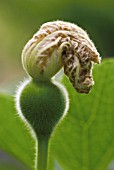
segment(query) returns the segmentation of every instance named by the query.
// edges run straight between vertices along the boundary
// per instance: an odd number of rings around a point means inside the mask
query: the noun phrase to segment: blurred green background
[[[113,57],[114,53],[113,49],[114,49],[113,41],[114,35],[114,0],[0,0],[0,91],[4,91],[10,93],[14,93],[16,88],[16,84],[19,84],[19,81],[23,79],[26,75],[22,67],[21,60],[21,53],[23,48],[26,43],[44,22],[56,20],[58,19],[75,23],[85,29],[88,33],[95,44],[98,50],[103,58],[108,57]],[[5,157],[4,153],[0,152],[0,158],[4,156],[4,157],[3,160],[9,160],[11,163],[10,157],[9,159],[7,154]],[[110,170],[113,170],[113,167],[110,167]],[[16,161],[16,165],[20,166]],[[14,161],[13,164],[14,166]]]
[[[95,44],[102,57],[113,57],[113,52],[114,44],[113,46],[114,30],[114,1],[112,0],[53,0],[0,0],[0,87],[3,91],[14,90],[15,84],[25,76],[25,74],[22,68],[21,61],[21,52],[23,47],[26,43],[44,22],[56,20],[58,19],[67,21],[72,22],[77,24],[86,30]]]

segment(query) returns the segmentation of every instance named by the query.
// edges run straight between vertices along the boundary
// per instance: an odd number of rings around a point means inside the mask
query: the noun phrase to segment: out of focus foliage
[[[48,170],[55,170],[54,166],[58,170],[114,170],[113,160],[114,158],[114,109],[113,105],[114,101],[114,93],[112,93],[114,90],[114,76],[110,73],[114,72],[114,59],[106,59],[100,66],[96,66],[93,73],[95,81],[95,85],[90,94],[78,94],[72,86],[68,79],[64,75],[62,82],[65,86],[69,93],[70,103],[70,107],[67,115],[64,119],[55,130],[52,138],[50,144],[50,152]],[[18,161],[16,163],[15,161],[5,164],[8,169],[3,168],[4,163],[0,164],[0,170],[10,170],[9,166],[13,166],[12,170],[34,170],[34,153],[35,143],[21,121],[16,117],[16,112],[14,108],[14,102],[11,96],[5,95],[0,95],[0,134],[0,148],[8,153],[13,158]]]
[[[98,48],[103,56],[109,56],[113,55],[113,44],[112,40],[114,36],[114,0],[99,0],[92,1],[90,0],[82,0],[78,1],[70,0],[56,0],[58,1],[48,0],[11,0],[7,1],[1,0],[0,3],[0,34],[1,38],[0,47],[0,55],[2,54],[14,57],[19,57],[21,52],[22,48],[26,42],[33,34],[39,27],[43,23],[52,20],[60,19],[76,23],[78,24],[86,30],[87,30],[91,37],[96,43]]]

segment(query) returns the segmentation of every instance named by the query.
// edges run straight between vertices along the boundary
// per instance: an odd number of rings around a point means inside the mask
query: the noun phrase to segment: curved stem
[[[39,136],[41,137],[38,137],[37,149],[36,153],[37,151],[36,157],[37,155],[36,162],[36,170],[47,170],[47,166],[48,154],[48,148],[49,138],[44,136]]]

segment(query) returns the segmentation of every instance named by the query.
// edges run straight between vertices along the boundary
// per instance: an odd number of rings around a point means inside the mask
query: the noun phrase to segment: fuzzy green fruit
[[[21,113],[27,121],[28,122],[29,122],[38,137],[43,136],[50,136],[51,132],[52,134],[53,129],[57,123],[64,114],[66,109],[67,101],[66,94],[63,89],[64,88],[60,85],[58,85],[51,82],[37,82],[32,80],[27,83],[24,86],[21,90],[19,95],[19,99],[18,104],[20,108]],[[60,86],[63,88],[61,90]]]

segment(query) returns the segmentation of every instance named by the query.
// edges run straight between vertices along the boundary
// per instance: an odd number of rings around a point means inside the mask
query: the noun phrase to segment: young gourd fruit
[[[38,162],[37,159],[37,153],[36,156],[36,170],[47,170],[47,164],[48,142],[54,128],[63,117],[67,113],[69,104],[68,96],[67,92],[63,86],[51,79],[54,76],[63,68],[65,74],[69,79],[76,91],[80,93],[89,93],[94,83],[92,75],[92,67],[94,63],[100,63],[101,59],[93,43],[85,31],[76,25],[68,22],[58,21],[54,21],[43,24],[36,34],[28,42],[24,48],[22,54],[22,60],[23,66],[25,70],[31,78],[23,83],[19,90],[17,94],[17,108],[19,113],[21,117],[27,124],[31,126],[34,131],[36,135],[36,143],[38,140],[38,147],[36,147],[36,153],[38,152]]]
[[[68,22],[60,21],[53,21],[55,22],[50,22],[43,24],[36,34],[28,42],[24,48],[22,54],[22,60],[23,66],[28,75],[32,77],[20,91],[17,103],[20,109],[20,111],[27,120],[31,125],[36,133],[36,135],[50,135],[54,127],[60,119],[68,109],[68,99],[65,90],[61,89],[60,85],[54,84],[51,78],[56,75],[61,68],[64,68],[64,73],[69,79],[76,91],[80,93],[89,93],[94,83],[92,75],[92,67],[94,63],[100,63],[101,58],[100,58],[98,53],[93,43],[89,38],[89,37],[85,31],[76,25]]]
[[[66,95],[65,91],[62,86],[58,84],[58,85],[51,82],[39,82],[32,80],[30,80],[23,88],[21,91],[19,98],[19,104],[21,111],[25,118],[30,124],[34,130],[38,138],[39,138],[42,136],[49,137],[51,134],[53,130],[53,129],[62,116],[65,114],[65,111],[68,106],[65,106],[68,104]]]

